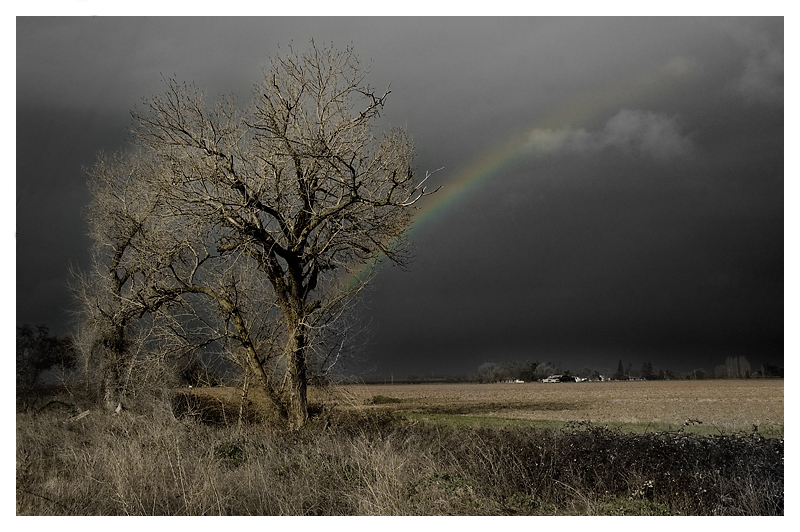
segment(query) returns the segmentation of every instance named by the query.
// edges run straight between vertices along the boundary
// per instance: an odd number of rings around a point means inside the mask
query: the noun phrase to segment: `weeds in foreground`
[[[697,436],[678,432],[635,434],[579,423],[552,430],[524,428],[448,428],[432,423],[400,420],[388,414],[353,411],[322,411],[303,432],[292,433],[249,422],[227,426],[204,424],[196,416],[176,419],[170,405],[138,413],[123,411],[119,416],[96,412],[69,423],[59,408],[17,414],[17,513],[21,515],[677,515],[783,515],[783,440],[740,434]]]

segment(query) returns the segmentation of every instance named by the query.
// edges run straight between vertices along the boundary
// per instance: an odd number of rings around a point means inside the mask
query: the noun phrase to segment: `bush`
[[[18,394],[32,391],[40,385],[40,376],[44,371],[56,367],[64,371],[73,368],[76,364],[77,357],[72,340],[69,336],[60,337],[50,336],[48,327],[40,324],[35,332],[28,324],[17,327],[16,344],[16,381]]]
[[[582,503],[585,512],[607,497],[622,497],[653,502],[677,514],[702,515],[783,515],[783,441],[739,434],[704,437],[679,433],[628,434],[586,424],[577,424],[558,431],[537,432],[523,429],[483,430],[456,430],[442,446],[443,457],[457,458],[455,465],[473,478],[485,477],[474,484],[500,490],[504,498],[521,492],[559,505]]]

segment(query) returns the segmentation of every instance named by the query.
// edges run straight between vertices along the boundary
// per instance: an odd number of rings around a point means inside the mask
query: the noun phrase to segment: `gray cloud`
[[[597,153],[609,150],[617,150],[632,156],[649,157],[659,160],[667,160],[678,157],[683,157],[690,153],[692,146],[690,139],[681,132],[675,118],[648,111],[623,109],[607,121],[603,129],[591,132],[582,129],[564,128],[556,130],[550,129],[535,129],[530,132],[529,139],[532,148],[541,153],[575,153],[582,154]]]
[[[783,103],[784,65],[783,19],[769,20],[749,21],[744,22],[737,20],[728,26],[728,31],[741,55],[739,75],[732,83],[733,90],[752,103],[770,104]]]
[[[736,85],[738,91],[750,100],[769,103],[783,101],[784,57],[783,50],[776,47],[764,39],[756,49],[752,50],[745,62],[744,70]]]

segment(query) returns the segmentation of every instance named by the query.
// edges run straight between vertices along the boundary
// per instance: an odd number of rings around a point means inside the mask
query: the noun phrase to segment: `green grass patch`
[[[545,420],[525,420],[496,417],[450,414],[440,414],[409,412],[395,412],[397,416],[411,421],[415,421],[433,423],[451,428],[517,428],[558,429],[564,426],[564,422]]]
[[[590,425],[619,430],[626,433],[641,434],[661,432],[678,432],[703,436],[741,433],[744,431],[730,431],[710,425],[698,424],[684,426],[664,423],[597,422],[543,420],[533,420],[510,418],[505,418],[497,416],[484,416],[453,414],[442,414],[411,412],[394,412],[398,416],[413,421],[429,422],[452,428],[530,428],[542,430],[560,430],[566,427]],[[784,439],[784,425],[779,425],[757,427],[757,430],[747,431],[748,434],[756,433],[765,438]]]

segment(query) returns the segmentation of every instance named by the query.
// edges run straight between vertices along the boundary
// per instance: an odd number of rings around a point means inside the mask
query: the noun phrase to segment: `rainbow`
[[[534,130],[556,131],[568,128],[580,128],[603,114],[625,106],[629,107],[642,103],[648,98],[667,91],[696,71],[696,65],[692,60],[679,56],[630,78],[613,83],[584,94],[538,121],[526,132],[513,135],[483,153],[457,171],[454,178],[429,198],[405,233],[406,237],[431,223],[446,211],[452,205],[476,191],[486,181],[500,172],[503,168],[524,157],[534,156],[546,150],[548,141],[545,136],[535,137],[529,133]],[[382,253],[376,256],[348,276],[342,289],[347,291],[362,283],[384,257]],[[384,244],[389,249],[393,249],[400,239]]]

